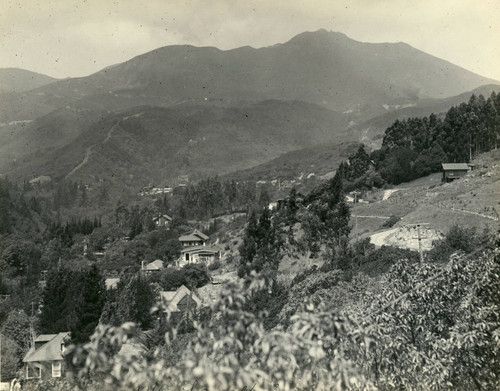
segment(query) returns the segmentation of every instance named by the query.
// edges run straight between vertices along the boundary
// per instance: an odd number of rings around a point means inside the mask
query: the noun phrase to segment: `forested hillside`
[[[28,382],[24,389],[88,390],[123,389],[165,390],[190,387],[213,390],[253,389],[452,390],[493,390],[499,387],[500,262],[498,233],[479,227],[454,226],[424,254],[423,263],[417,252],[388,246],[379,246],[353,235],[352,212],[345,193],[353,189],[371,189],[436,172],[443,161],[463,161],[496,147],[499,128],[500,97],[493,93],[488,99],[473,96],[468,103],[450,109],[443,120],[432,116],[396,122],[387,129],[382,149],[370,152],[360,145],[338,169],[332,178],[321,182],[310,191],[291,190],[277,201],[275,186],[212,177],[156,195],[144,195],[114,200],[105,182],[90,192],[87,185],[69,180],[16,183],[0,178],[0,279],[2,348],[2,374],[10,379],[23,375],[21,360],[30,347],[33,335],[71,331],[66,363],[74,375],[72,379],[56,379],[48,383]],[[182,248],[178,238],[196,228],[210,235],[209,244],[220,247],[222,257],[215,262],[178,266]],[[183,286],[204,298],[204,305],[177,318],[158,299],[160,292],[175,290]],[[173,216],[169,229],[157,229],[153,218],[166,214]],[[146,273],[143,265],[160,259],[164,267],[156,273]],[[285,274],[285,263],[293,265],[298,272]],[[203,296],[208,288],[216,292],[215,298]]]
[[[373,151],[369,154],[362,148],[350,155],[349,160],[338,165],[343,177],[349,183],[348,187],[361,189],[381,186],[385,183],[396,184],[409,181],[441,170],[441,164],[454,162],[463,163],[469,163],[477,155],[497,148],[500,142],[500,95],[494,92],[486,99],[481,95],[477,96],[473,95],[468,102],[450,108],[442,120],[433,114],[427,117],[418,117],[400,121],[396,120],[391,126],[386,129],[381,148]]]

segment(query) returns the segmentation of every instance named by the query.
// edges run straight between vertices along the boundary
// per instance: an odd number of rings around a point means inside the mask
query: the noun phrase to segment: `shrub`
[[[216,270],[220,268],[221,264],[219,260],[215,260],[215,261],[211,263],[208,267],[209,270]]]
[[[208,283],[210,279],[207,269],[204,265],[193,264],[189,264],[180,269],[168,268],[163,270],[160,277],[160,284],[164,290],[174,290],[178,288],[182,285],[184,285],[190,289],[194,288],[198,288]]]
[[[391,215],[389,219],[383,223],[381,227],[384,228],[390,228],[394,226],[401,218],[397,216],[393,215]]]
[[[491,233],[486,230],[480,235],[476,234],[476,227],[466,228],[468,227],[461,227],[456,225],[451,227],[445,238],[434,242],[434,248],[428,252],[428,257],[434,261],[446,261],[453,252],[462,251],[468,254],[480,247],[487,246],[491,243],[493,239]]]

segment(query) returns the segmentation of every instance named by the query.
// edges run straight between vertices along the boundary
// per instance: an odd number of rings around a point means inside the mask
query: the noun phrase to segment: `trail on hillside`
[[[98,144],[104,145],[111,137],[115,129],[120,126],[121,121],[118,121],[116,124],[111,127],[107,133],[106,137],[101,143],[97,143],[92,145],[85,150],[85,155],[82,161],[68,173],[65,177],[66,180],[70,177],[83,167],[89,160],[93,150]],[[122,119],[125,120],[129,118],[133,116],[129,116]]]
[[[476,212],[469,211],[462,209],[446,207],[445,205],[445,209],[449,211],[454,212],[468,214],[474,215],[489,219],[496,221],[499,221],[499,218],[494,216],[491,216]],[[442,206],[438,206],[440,207],[433,205],[432,206],[438,209],[442,209],[444,207]]]

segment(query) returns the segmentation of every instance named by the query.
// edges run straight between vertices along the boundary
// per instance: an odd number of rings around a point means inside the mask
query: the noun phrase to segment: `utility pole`
[[[356,238],[356,242],[360,241],[359,240],[358,223],[358,216],[356,213],[355,218],[355,222]],[[357,202],[358,192],[356,191],[354,191],[354,206]]]
[[[416,226],[417,230],[417,237],[412,239],[417,239],[418,241],[419,251],[420,257],[420,261],[422,264],[424,260],[422,244],[422,239],[423,239],[426,237],[422,237],[421,234],[420,227],[424,225],[428,225],[428,223],[418,223],[411,226]]]

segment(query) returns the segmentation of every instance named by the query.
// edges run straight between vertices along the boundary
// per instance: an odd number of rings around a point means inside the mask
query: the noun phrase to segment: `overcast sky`
[[[177,44],[191,44],[197,46],[211,46],[227,49],[248,45],[256,48],[285,42],[303,31],[313,31],[323,28],[344,33],[355,40],[366,42],[406,42],[412,46],[484,76],[500,80],[500,0],[259,0],[255,1],[221,0],[74,0],[0,0],[0,67],[18,67],[60,78],[66,77],[85,76],[113,64],[125,61],[135,56],[162,46]]]

